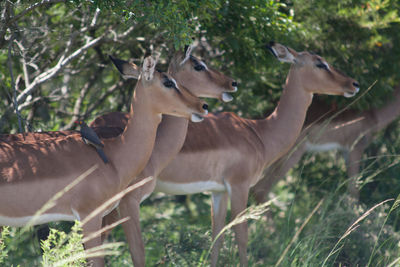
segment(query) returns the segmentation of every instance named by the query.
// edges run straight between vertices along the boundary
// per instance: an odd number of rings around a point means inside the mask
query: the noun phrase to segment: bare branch
[[[6,1],[5,3],[5,7],[2,12],[0,20],[0,25],[4,25],[0,28],[0,48],[1,48],[6,44],[6,40],[5,37],[8,27],[10,19],[11,7],[11,5],[9,1]]]
[[[91,29],[92,28],[96,25],[98,17],[100,13],[100,9],[98,8],[96,8],[96,10],[92,20],[90,24]]]
[[[134,30],[134,26],[129,27],[125,32],[124,32],[118,35],[117,34],[117,39],[122,39],[126,37]]]
[[[9,45],[8,51],[8,55],[7,64],[9,69],[11,81],[11,85],[13,92],[13,102],[14,108],[16,112],[18,118],[18,122],[19,132],[22,133],[23,131],[21,117],[21,115],[19,111],[17,97],[15,82],[12,67],[11,56],[11,50],[12,44],[13,42],[11,41]],[[12,41],[14,38],[14,34],[11,38]]]
[[[123,81],[121,81],[116,84],[109,87],[103,95],[99,97],[97,101],[91,104],[85,113],[85,116],[92,113],[96,107],[97,108],[103,102],[104,102],[106,98],[112,94],[119,88],[123,85]]]
[[[75,102],[75,103],[72,116],[69,123],[62,127],[61,130],[66,130],[71,128],[76,120],[79,119],[79,115],[82,104],[85,97],[88,91],[93,84],[94,79],[91,79],[91,81],[87,82],[81,90],[79,96]],[[97,75],[93,75],[96,76],[97,78]]]
[[[20,105],[19,106],[20,109],[23,109],[41,100],[45,98],[46,97],[40,96],[36,96],[38,97],[35,97],[31,99],[30,100],[25,102]]]
[[[26,50],[22,44],[17,40],[14,40],[15,44],[16,43],[20,50],[22,55],[22,59],[21,60],[23,67],[24,76],[25,88],[29,87],[30,83],[29,73],[28,71],[26,59]]]
[[[100,42],[104,38],[105,34],[104,34],[99,37],[87,43],[67,57],[64,55],[60,58],[59,62],[52,68],[42,73],[36,77],[30,85],[30,86],[25,89],[17,98],[18,103],[25,101],[26,97],[30,94],[40,85],[48,80],[52,78],[57,74],[70,62],[74,59],[78,57],[87,50]]]

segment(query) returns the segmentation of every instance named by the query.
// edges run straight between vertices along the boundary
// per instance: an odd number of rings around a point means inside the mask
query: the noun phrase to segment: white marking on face
[[[171,77],[170,80],[173,81],[174,84],[177,89],[179,89],[179,88],[175,79]]]
[[[177,183],[167,182],[157,179],[156,186],[154,191],[159,192],[163,192],[168,194],[177,195],[184,195],[189,194],[202,193],[206,191],[213,191],[222,192],[226,191],[225,186],[219,183],[212,181],[208,181],[188,183],[183,184]]]
[[[344,97],[348,98],[352,97],[358,93],[359,91],[359,87],[354,88],[356,89],[355,92],[350,93],[346,92],[344,93]]]
[[[349,98],[353,97],[356,93],[354,92],[355,93],[351,93],[345,92],[344,95],[344,97]]]
[[[191,115],[191,121],[194,122],[199,122],[203,121],[204,118],[194,113]]]
[[[229,94],[224,92],[222,95],[222,100],[225,102],[229,102],[233,100],[233,97]]]
[[[203,66],[204,66],[205,69],[208,70],[208,68],[206,64],[202,61],[199,61],[199,63]]]
[[[315,144],[308,142],[307,141],[306,146],[307,151],[312,152],[325,152],[334,150],[338,150],[345,149],[341,144],[334,142],[327,143],[321,144]]]
[[[328,63],[324,61],[321,61],[321,63],[325,66],[327,70],[331,70],[331,69]]]
[[[74,215],[66,214],[43,214],[41,215],[36,217],[34,216],[14,217],[0,216],[0,225],[6,226],[19,227],[25,226],[27,223],[31,223],[33,218],[35,217],[35,220],[33,222],[34,225],[42,224],[55,221],[73,221],[76,219]]]

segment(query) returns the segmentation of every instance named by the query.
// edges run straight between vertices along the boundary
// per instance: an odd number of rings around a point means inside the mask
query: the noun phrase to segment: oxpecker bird
[[[104,163],[108,163],[108,160],[103,150],[104,145],[98,136],[93,129],[88,126],[85,122],[81,120],[78,120],[74,122],[80,126],[80,132],[82,139],[85,144],[91,145],[95,148],[97,152],[104,162]]]

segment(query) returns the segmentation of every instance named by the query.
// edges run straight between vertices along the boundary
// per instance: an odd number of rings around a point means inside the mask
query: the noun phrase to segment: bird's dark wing
[[[83,138],[87,139],[89,142],[96,146],[104,147],[102,146],[104,146],[102,142],[98,136],[95,132],[94,130],[87,126],[83,126],[82,128],[81,126],[81,130],[80,132]]]

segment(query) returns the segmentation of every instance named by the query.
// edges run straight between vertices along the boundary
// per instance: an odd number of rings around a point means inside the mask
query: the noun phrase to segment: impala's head
[[[334,68],[322,57],[313,53],[307,52],[297,52],[290,48],[275,42],[271,42],[267,47],[279,61],[293,64],[287,79],[295,79],[299,86],[303,87],[306,90],[311,93],[327,94],[332,95],[342,95],[346,97],[353,97],[359,90],[359,85],[357,81],[347,76]]]
[[[142,68],[137,67],[135,64],[110,57],[113,62],[122,75],[128,78],[132,78],[139,79],[135,90],[135,94],[142,98],[139,101],[148,101],[152,108],[156,113],[188,118],[195,122],[202,121],[202,116],[208,114],[208,105],[202,100],[192,94],[184,87],[178,84],[169,74],[155,70],[156,60],[150,56],[144,59]]]
[[[203,97],[216,98],[228,103],[230,101],[234,98],[228,93],[237,92],[237,82],[231,78],[225,75],[220,72],[209,67],[202,61],[191,55],[192,50],[192,46],[187,46],[184,52],[178,51],[172,59],[169,66],[168,72],[176,78],[179,82],[181,84],[187,88],[195,95],[199,97]]]

